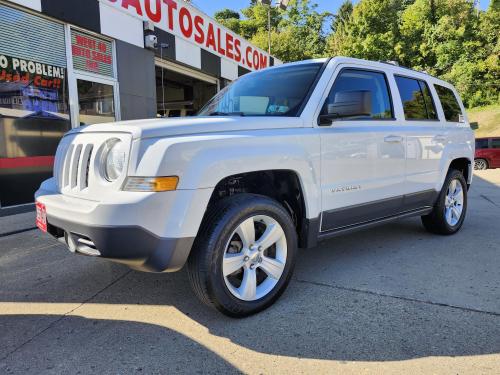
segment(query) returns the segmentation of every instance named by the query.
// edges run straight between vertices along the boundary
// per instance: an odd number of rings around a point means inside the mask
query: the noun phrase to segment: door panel
[[[407,182],[405,189],[405,193],[414,193],[434,189],[440,180],[440,163],[447,139],[443,126],[438,122],[413,122],[405,127],[406,140],[407,144],[406,178]]]
[[[373,121],[368,124],[335,124],[330,128],[321,130],[322,160],[322,197],[324,214],[322,224],[322,230],[329,230],[344,226],[388,216],[399,212],[402,204],[402,190],[404,186],[405,162],[405,138],[401,136],[401,142],[386,142],[385,137],[398,132],[398,126]]]
[[[393,215],[400,210],[402,202],[402,191],[405,179],[406,140],[401,128],[395,120],[388,80],[385,73],[353,66],[339,66],[337,75],[321,110],[320,120],[332,118],[330,126],[320,126],[322,159],[321,171],[322,181],[322,198],[323,212],[321,230],[325,231]],[[319,121],[324,124],[329,122]]]

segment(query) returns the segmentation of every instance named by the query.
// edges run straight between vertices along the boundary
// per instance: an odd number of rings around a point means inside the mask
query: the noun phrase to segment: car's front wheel
[[[188,262],[188,273],[191,284],[197,296],[203,301],[227,315],[235,317],[243,317],[260,311],[271,305],[285,289],[291,277],[294,266],[297,248],[297,235],[290,215],[284,207],[276,201],[267,197],[250,194],[241,194],[221,200],[212,207],[205,217]]]

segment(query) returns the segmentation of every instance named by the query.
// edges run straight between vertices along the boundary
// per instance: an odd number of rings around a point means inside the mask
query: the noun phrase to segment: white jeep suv
[[[421,216],[426,230],[445,235],[456,233],[463,224],[467,206],[467,192],[471,182],[474,156],[474,139],[462,104],[454,88],[447,83],[423,73],[385,63],[346,58],[333,58],[306,61],[279,66],[245,75],[218,93],[196,117],[146,120],[94,125],[72,130],[62,138],[57,152],[53,178],[44,182],[36,193],[38,226],[65,243],[72,252],[103,258],[126,264],[135,269],[153,272],[178,271],[186,263],[194,291],[201,300],[231,316],[241,317],[257,312],[271,305],[284,290],[291,277],[299,248],[312,248],[321,240],[402,217]]]

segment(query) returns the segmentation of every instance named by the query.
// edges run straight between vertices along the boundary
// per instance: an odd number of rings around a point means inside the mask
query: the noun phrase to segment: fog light
[[[124,190],[128,191],[147,192],[156,192],[169,191],[176,190],[179,180],[177,176],[171,176],[167,177],[127,177],[126,184],[125,182]]]

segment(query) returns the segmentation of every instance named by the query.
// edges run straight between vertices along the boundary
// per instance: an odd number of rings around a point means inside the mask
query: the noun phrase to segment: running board
[[[387,223],[396,220],[416,216],[421,216],[429,214],[433,209],[433,207],[427,207],[419,209],[405,212],[400,214],[370,221],[338,228],[331,230],[319,233],[318,237],[318,241],[326,240],[327,239],[359,230],[364,229]]]

